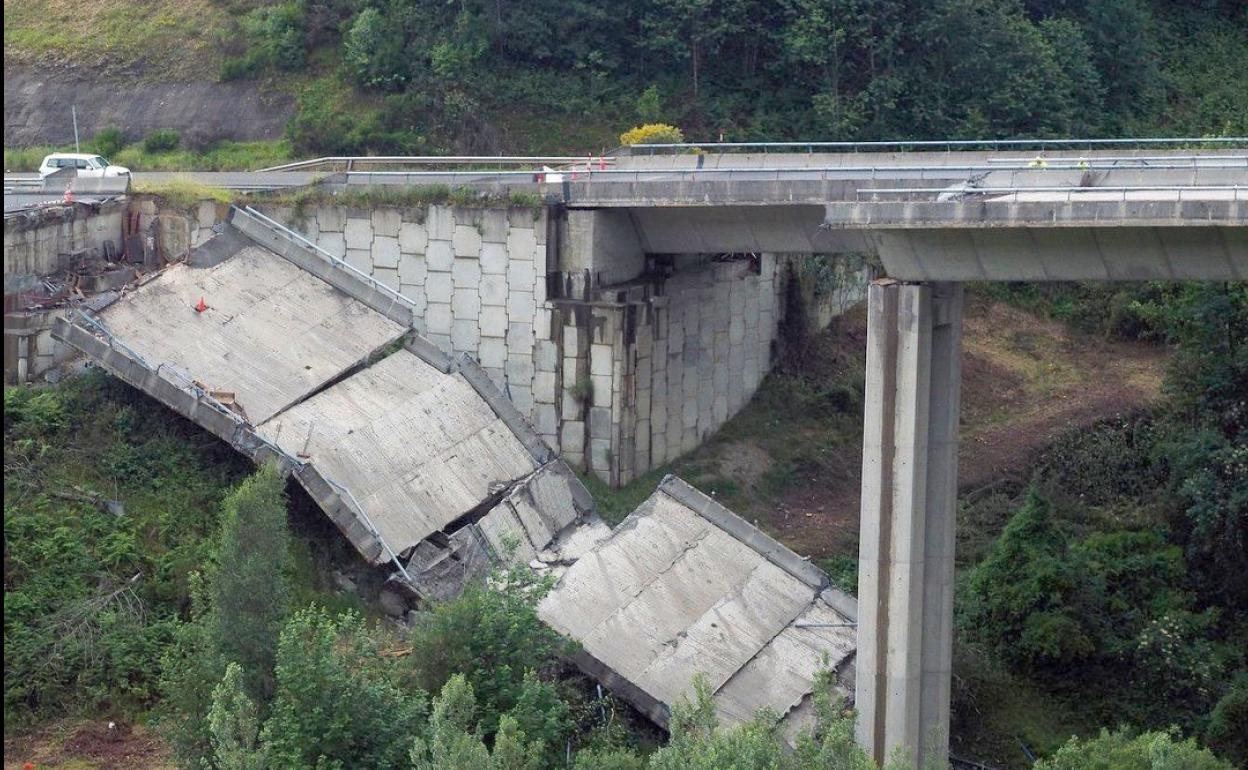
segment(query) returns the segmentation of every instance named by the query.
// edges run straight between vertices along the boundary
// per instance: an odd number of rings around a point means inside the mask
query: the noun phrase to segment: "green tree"
[[[1066,539],[1053,522],[1051,504],[1032,488],[1025,501],[1006,526],[990,555],[972,570],[960,612],[963,627],[972,636],[997,649],[1013,666],[1035,672],[1087,659],[1096,652],[1098,632],[1091,626],[1098,614],[1088,575],[1068,558]]]
[[[258,746],[259,720],[256,707],[245,691],[242,670],[237,663],[229,663],[224,677],[212,692],[212,702],[208,714],[208,725],[212,736],[213,754],[216,770],[263,770],[265,763]]]
[[[1137,736],[1124,729],[1112,732],[1103,729],[1098,737],[1082,741],[1073,738],[1052,756],[1036,763],[1035,770],[1232,770],[1231,766],[1191,740],[1177,741],[1170,734],[1162,732],[1144,733]]]
[[[284,575],[289,559],[289,535],[286,519],[285,479],[274,463],[262,467],[228,496],[223,506],[220,539],[210,583],[212,612],[209,616],[215,647],[223,658],[241,666],[248,691],[258,702],[268,702],[274,687],[273,671],[278,635],[289,604],[289,589]]]
[[[499,716],[515,708],[527,694],[536,698],[533,687],[525,688],[531,672],[545,670],[564,647],[562,639],[539,619],[535,604],[550,587],[550,580],[538,576],[526,566],[521,565],[494,576],[491,586],[472,586],[458,599],[438,605],[414,625],[409,636],[414,648],[422,651],[422,655],[412,657],[417,679],[427,691],[440,690],[454,674],[462,674],[473,689],[479,719],[487,735],[495,732]]]
[[[517,721],[508,715],[499,720],[492,751],[482,741],[480,730],[476,723],[476,701],[472,686],[463,675],[457,674],[451,677],[434,700],[430,721],[428,741],[418,738],[414,741],[409,755],[414,770],[457,770],[461,768],[487,768],[491,770],[538,770],[543,766],[541,741],[528,742]]]
[[[276,693],[261,734],[269,766],[272,770],[333,769],[391,770],[404,760],[413,735],[419,734],[426,712],[425,695],[409,685],[393,658],[383,654],[381,636],[365,627],[359,616],[349,613],[334,618],[318,607],[295,612],[282,630],[277,650]]]

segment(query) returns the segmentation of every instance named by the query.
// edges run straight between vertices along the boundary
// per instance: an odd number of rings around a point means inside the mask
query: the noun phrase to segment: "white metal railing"
[[[1231,200],[1239,201],[1241,191],[1248,190],[1248,186],[1231,185],[1140,185],[1132,186],[1079,187],[1075,186],[997,187],[931,188],[861,188],[856,191],[858,195],[901,194],[933,194],[963,197],[982,194],[1012,196],[1016,203],[1020,195],[1040,193],[1065,193],[1067,202],[1073,201],[1075,197],[1082,195],[1112,193],[1120,195],[1123,201],[1128,200],[1128,196],[1133,193],[1170,192],[1176,193],[1176,200],[1182,201],[1184,193],[1205,193],[1216,192],[1231,193]]]
[[[388,165],[436,166],[441,165],[482,165],[509,166],[516,165],[537,166],[548,165],[567,166],[571,165],[604,166],[614,164],[615,158],[611,156],[570,156],[559,156],[329,156],[287,163],[255,170],[261,172],[304,171],[320,167],[341,168],[350,172],[355,166]]]
[[[374,289],[390,297],[393,304],[398,302],[414,312],[415,302],[404,294],[381,282],[337,256],[332,254],[297,232],[279,223],[250,206],[239,207],[235,206],[234,210],[252,218],[274,231],[305,246],[324,258],[335,268],[348,272]]]
[[[1000,139],[848,141],[782,142],[695,142],[638,144],[631,147],[634,152],[639,150],[654,155],[655,151],[674,152],[701,150],[734,151],[745,150],[757,150],[762,152],[804,150],[809,153],[816,151],[865,151],[958,150],[1017,148],[1079,149],[1084,148],[1135,148],[1169,146],[1190,146],[1213,145],[1248,146],[1248,137],[1222,137],[1206,138],[1184,137],[1158,137],[1154,138],[1053,139]]]

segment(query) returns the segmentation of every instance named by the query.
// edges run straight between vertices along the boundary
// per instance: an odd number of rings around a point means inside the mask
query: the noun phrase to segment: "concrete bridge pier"
[[[927,757],[942,760],[947,757],[950,701],[954,546],[963,290],[961,283],[906,283],[880,279],[868,288],[869,309],[858,597],[859,601],[855,688],[858,742],[880,763],[900,750],[908,767],[920,768]]]

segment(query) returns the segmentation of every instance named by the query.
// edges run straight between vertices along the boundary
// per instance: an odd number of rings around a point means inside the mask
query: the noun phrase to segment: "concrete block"
[[[479,309],[479,325],[483,336],[491,337],[504,338],[508,327],[508,317],[503,308],[494,306],[486,306]]]
[[[508,345],[518,352],[522,351],[531,354],[535,343],[532,323],[510,321],[507,330],[507,339]]]
[[[524,356],[516,356],[509,349],[504,369],[509,381],[513,383],[532,383],[535,371],[532,359]],[[546,400],[550,403],[554,403],[554,398]]]
[[[591,438],[605,439],[610,439],[612,435],[612,419],[611,410],[607,408],[594,407],[589,410],[589,416],[588,420],[589,430],[589,434]]]
[[[492,337],[482,337],[479,343],[479,359],[483,367],[490,368],[501,368],[506,373],[505,366],[507,359],[507,350],[503,339]]]
[[[353,267],[366,274],[371,274],[372,268],[371,252],[368,250],[353,249],[347,248],[345,256],[345,261]]]
[[[427,269],[426,261],[422,255],[416,254],[401,253],[398,270],[404,285],[423,287],[426,283]]]
[[[534,350],[533,359],[537,370],[544,371],[554,372],[557,367],[559,354],[558,346],[552,341],[544,339],[537,339]]]
[[[520,412],[531,420],[535,403],[531,389],[516,384],[509,376],[505,374],[506,380],[506,392],[517,409]],[[549,439],[544,439],[553,446],[553,442]]]
[[[458,320],[476,320],[481,314],[482,307],[479,294],[471,289],[464,289],[455,287],[452,298],[452,306],[454,317]]]
[[[403,222],[400,227],[398,237],[401,251],[407,253],[424,254],[428,244],[428,232],[423,224],[411,222]]]
[[[347,218],[343,232],[348,249],[361,249],[366,250],[371,248],[373,236],[371,219],[355,218]]]
[[[397,291],[400,287],[401,282],[398,270],[394,268],[389,268],[375,267],[373,273],[373,277],[381,283]]]
[[[452,323],[450,336],[454,352],[466,352],[476,355],[481,341],[480,331],[475,319],[463,319],[456,317]]]
[[[532,420],[534,428],[539,434],[546,434],[555,435],[558,431],[558,421],[556,411],[552,404],[548,404],[536,403],[533,409],[532,416]]]
[[[452,326],[452,314],[449,302],[435,302],[431,299],[428,303],[424,314],[426,333],[430,335],[445,335],[447,344],[442,346],[446,350],[449,346],[450,340],[449,336]]]
[[[590,444],[590,460],[592,469],[601,477],[605,474],[609,473],[612,458],[611,443],[610,439],[591,439]],[[609,478],[603,479],[609,481]]]
[[[503,274],[507,272],[508,260],[506,246],[500,243],[487,242],[482,244],[480,258],[481,272],[487,274]]]
[[[565,420],[561,428],[559,436],[559,448],[561,453],[566,454],[583,452],[585,441],[584,423],[579,421]]]
[[[590,346],[590,373],[593,375],[611,376],[613,372],[613,346],[602,344],[594,344]]]
[[[477,292],[481,279],[481,272],[479,262],[475,259],[465,259],[457,257],[452,264],[452,272],[456,289],[470,289]]]
[[[556,391],[556,380],[554,372],[536,372],[532,378],[534,397],[538,402],[554,404]]]
[[[534,278],[533,290],[535,301],[539,308],[544,305],[547,299],[547,287],[545,277],[540,273]]]
[[[345,238],[341,232],[321,232],[317,240],[317,246],[324,250],[328,253],[340,259],[345,257],[346,249]]]
[[[613,378],[609,375],[591,375],[590,379],[593,391],[592,404],[597,407],[611,407]]]
[[[430,239],[426,248],[426,260],[429,271],[448,272],[452,270],[454,262],[454,253],[452,245],[449,241]]]
[[[521,261],[513,259],[507,265],[508,281],[510,284],[518,289],[530,286],[534,283],[536,274],[532,261]]]
[[[536,313],[536,305],[532,292],[510,291],[508,295],[507,307],[509,315],[520,321],[531,322]]]
[[[429,302],[447,303],[449,309],[449,304],[452,300],[454,293],[454,287],[450,273],[429,273],[426,278],[425,289]]]
[[[425,223],[430,240],[436,239],[448,241],[453,239],[455,224],[453,208],[442,206],[429,206]]]
[[[510,260],[514,261],[518,260],[533,261],[537,251],[536,237],[533,229],[513,226],[507,234],[507,247]]]
[[[384,236],[397,238],[402,222],[402,216],[398,210],[389,208],[379,208],[373,210],[371,217],[374,237]]]
[[[374,238],[372,248],[373,262],[376,267],[397,268],[399,264],[400,250],[397,237],[379,236]]]
[[[482,305],[506,306],[508,287],[503,275],[488,274],[480,276],[479,285],[479,291]]]
[[[552,313],[550,309],[543,307],[538,307],[535,309],[534,324],[534,331],[535,335],[538,339],[547,340],[551,339],[552,331]]]
[[[510,225],[508,219],[506,209],[487,209],[480,212],[480,219],[479,223],[482,241],[486,243],[505,244]]]
[[[339,206],[319,206],[315,213],[318,231],[321,234],[332,232],[343,233],[346,222],[346,212],[344,208]]]
[[[465,225],[457,223],[454,229],[452,238],[454,250],[457,257],[477,259],[480,255],[482,246],[482,239],[481,234],[473,224]]]

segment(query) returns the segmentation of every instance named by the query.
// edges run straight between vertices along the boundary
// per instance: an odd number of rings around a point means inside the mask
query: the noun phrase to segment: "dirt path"
[[[980,296],[968,298],[964,337],[962,435],[959,465],[959,486],[964,493],[1004,478],[1026,479],[1034,456],[1064,432],[1112,415],[1144,408],[1159,399],[1167,352],[1162,346],[1110,340],[1073,333],[1064,325]],[[755,506],[752,518],[795,550],[812,558],[856,554],[859,516],[861,445],[847,442],[838,448],[843,454],[840,471],[832,474],[798,479],[767,506]],[[851,330],[843,336],[850,345],[865,339],[865,330]]]
[[[116,722],[111,730],[109,720],[66,720],[45,725],[32,734],[5,740],[3,770],[111,770],[116,767],[131,770],[173,770],[176,766],[166,745],[143,725]]]

